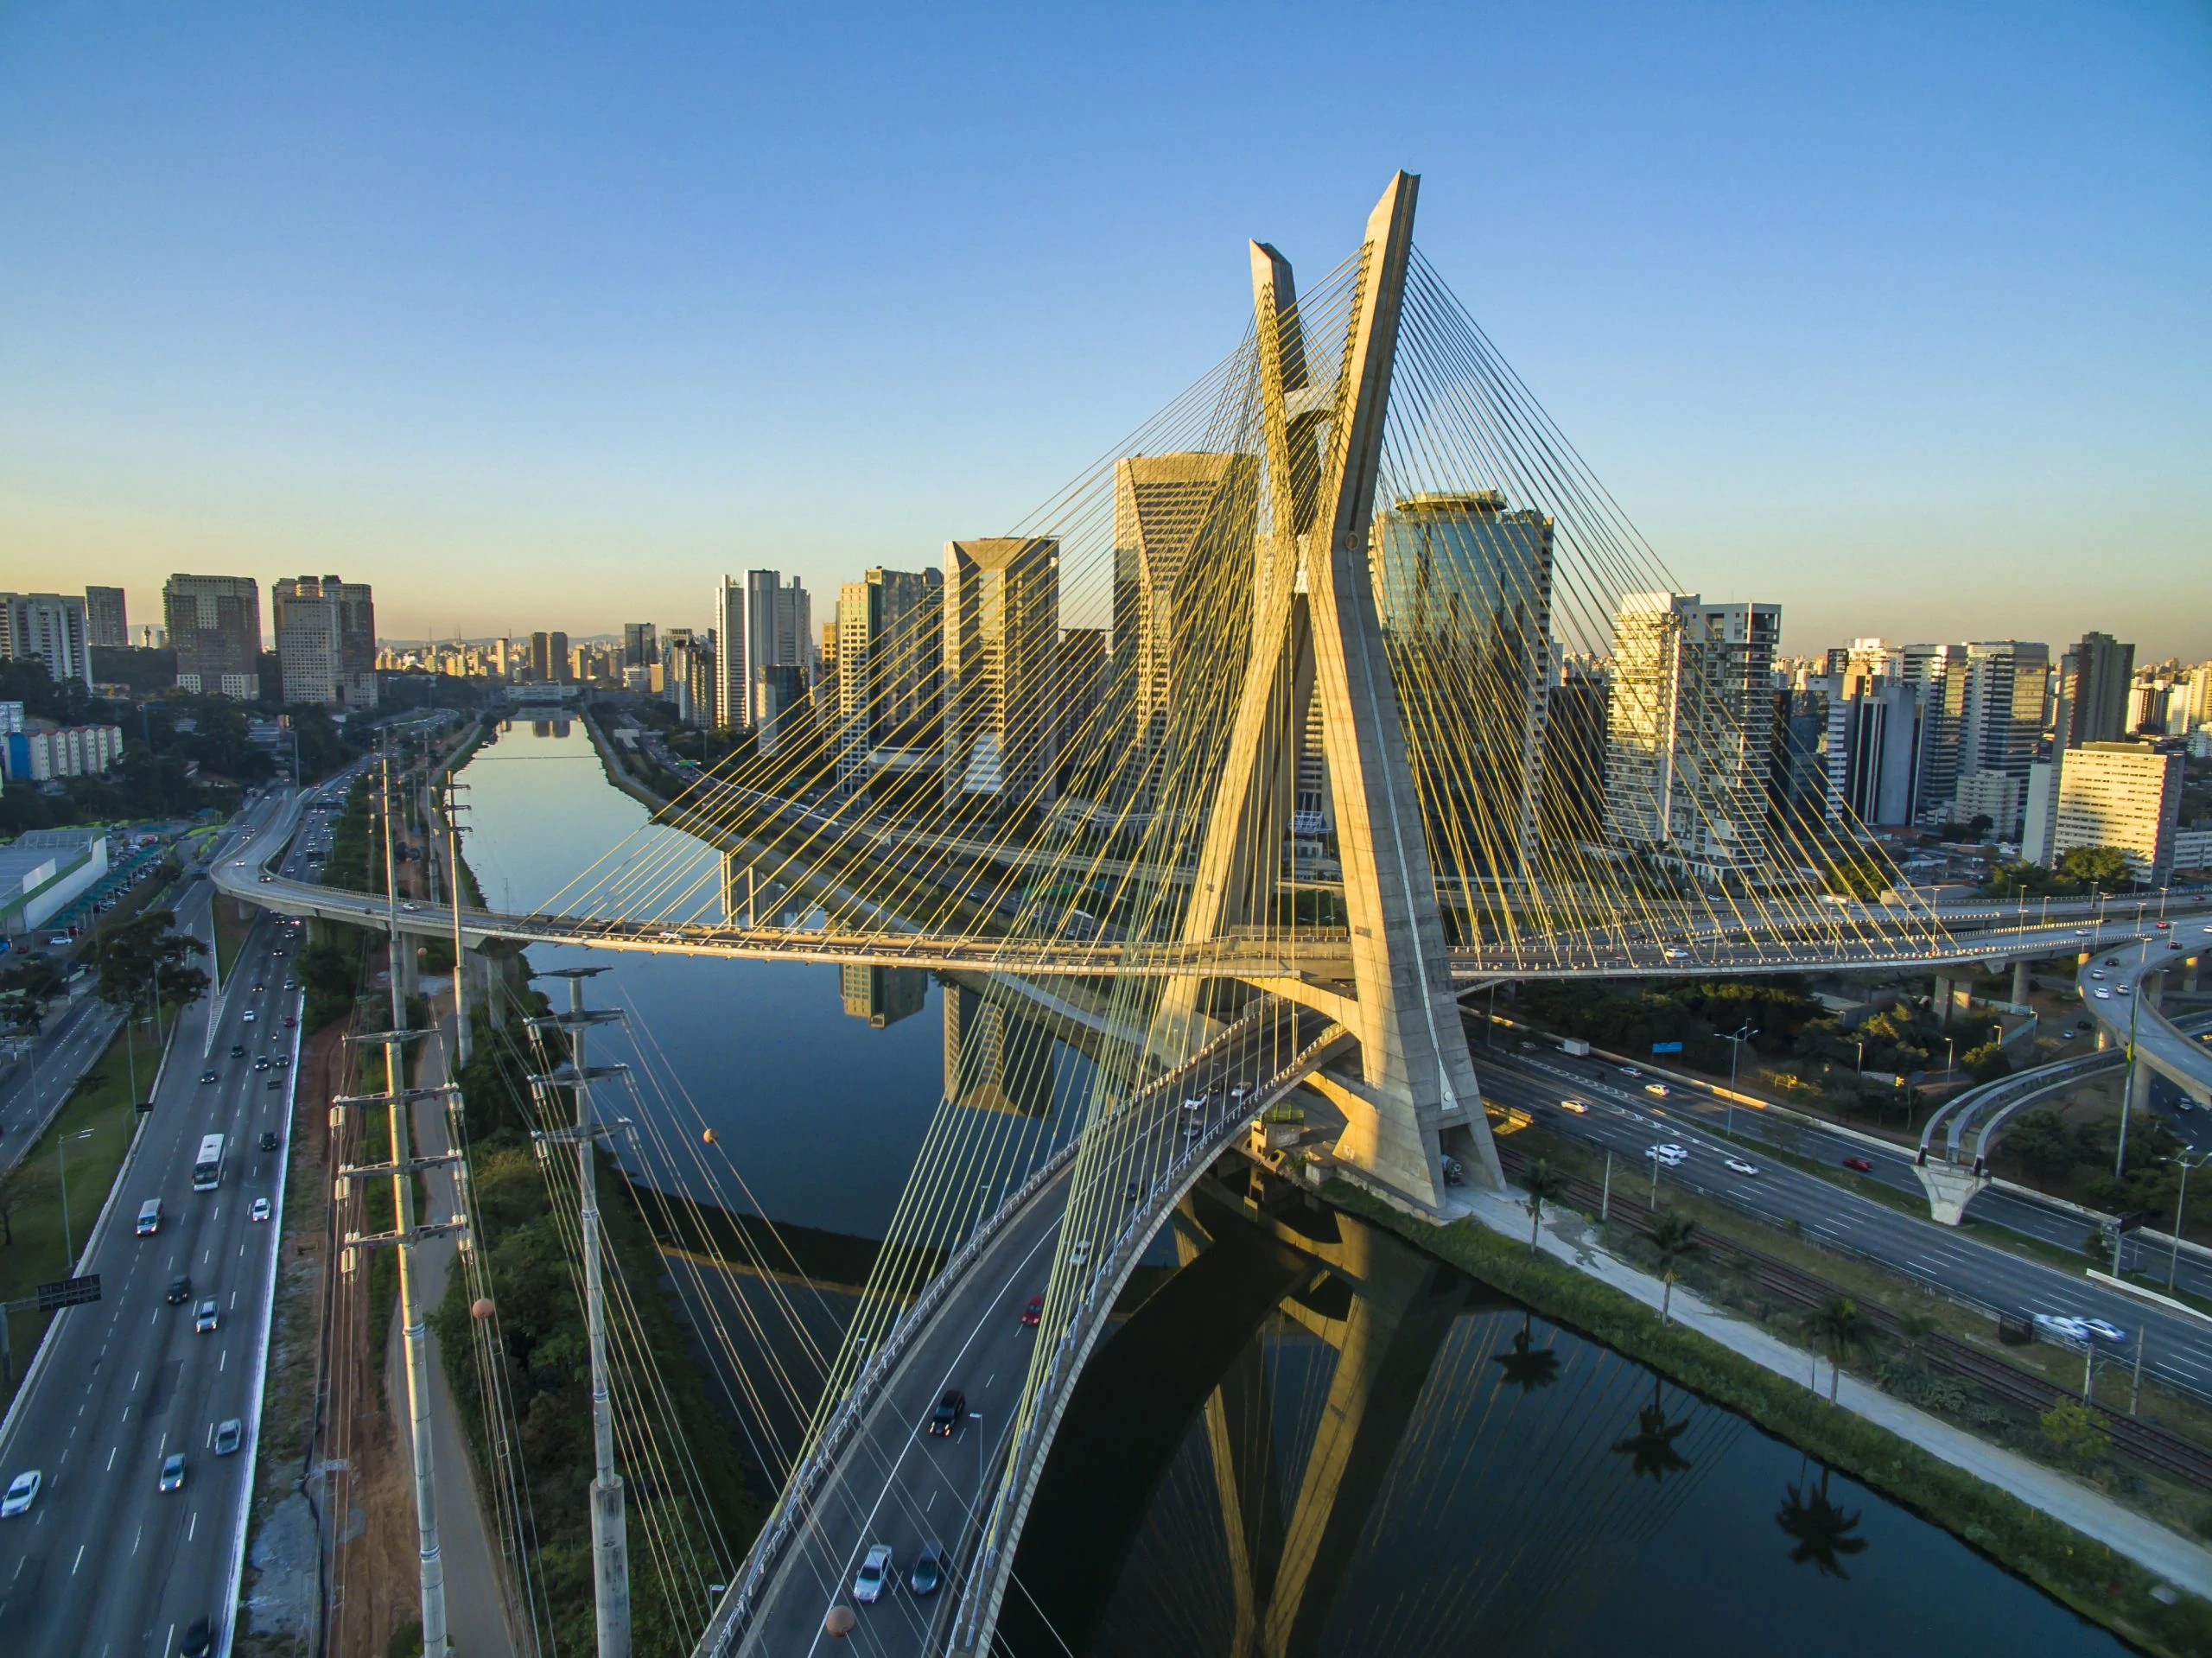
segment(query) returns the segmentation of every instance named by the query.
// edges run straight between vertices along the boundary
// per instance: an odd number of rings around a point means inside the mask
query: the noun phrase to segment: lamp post
[[[2182,1171],[2179,1192],[2177,1197],[2172,1242],[2166,1287],[2170,1293],[2174,1289],[2177,1274],[2178,1253],[2183,1223],[2188,1177],[2193,1165],[2185,1154],[2177,1158]]]
[[[65,1236],[65,1275],[73,1275],[76,1260],[68,1209],[66,1164],[66,1147],[71,1140],[81,1141],[92,1138],[94,1131],[87,1128],[58,1136],[57,1151],[60,1163],[60,1199]]]
[[[1731,1043],[1732,1050],[1729,1096],[1726,1102],[1726,1132],[1732,1134],[1732,1115],[1740,1048],[1743,1042],[1748,1039],[1751,1027],[1747,1020],[1738,1032],[1723,1039]]]

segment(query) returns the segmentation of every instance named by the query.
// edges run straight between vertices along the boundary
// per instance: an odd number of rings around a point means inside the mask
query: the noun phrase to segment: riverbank
[[[588,704],[579,709],[579,716],[589,737],[608,781],[616,788],[646,806],[658,821],[658,816],[669,804],[668,799],[633,776],[621,760],[601,727],[594,711]]]
[[[1324,1188],[1328,1200],[1516,1298],[1541,1315],[1605,1344],[1917,1512],[2073,1609],[2147,1650],[2179,1658],[2212,1653],[2212,1553],[2126,1510],[2088,1487],[1982,1442],[1846,1375],[1834,1407],[1810,1386],[1822,1369],[1819,1360],[1676,1290],[1671,1323],[1659,1318],[1660,1282],[1605,1250],[1583,1217],[1560,1211],[1534,1255],[1528,1246],[1528,1210],[1516,1197],[1453,1192],[1462,1218],[1448,1225],[1420,1218],[1339,1178]]]

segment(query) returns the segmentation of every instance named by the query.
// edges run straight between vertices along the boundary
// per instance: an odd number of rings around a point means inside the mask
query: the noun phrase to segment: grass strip
[[[1539,1313],[1635,1360],[1912,1509],[2080,1613],[2150,1652],[2184,1658],[2212,1652],[2212,1604],[2173,1589],[2148,1569],[1879,1426],[1825,1402],[1818,1394],[1694,1331],[1661,1321],[1657,1313],[1626,1294],[1472,1223],[1444,1228],[1415,1217],[1338,1178],[1324,1188],[1329,1200],[1519,1299]]]

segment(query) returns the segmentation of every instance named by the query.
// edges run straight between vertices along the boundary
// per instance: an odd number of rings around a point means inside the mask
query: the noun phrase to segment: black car
[[[187,1628],[180,1640],[177,1650],[178,1658],[205,1658],[213,1651],[213,1629],[211,1620],[204,1617],[196,1620]]]
[[[229,1050],[229,1057],[235,1058],[242,1058],[246,1057],[247,1051],[244,1045],[233,1044]]]
[[[270,1070],[270,1059],[264,1056],[256,1059],[252,1068],[257,1071],[265,1071]]]
[[[191,1297],[191,1282],[188,1274],[178,1276],[172,1280],[168,1287],[166,1297],[168,1304],[174,1305],[185,1304]]]
[[[931,1436],[950,1438],[954,1436],[960,1422],[966,1413],[966,1402],[963,1393],[957,1389],[948,1389],[941,1397],[927,1425],[926,1431]]]
[[[277,1134],[273,1131],[264,1131],[259,1137],[259,1148],[264,1152],[273,1152],[278,1149],[280,1142]]]
[[[933,1541],[925,1546],[909,1573],[909,1588],[916,1597],[925,1597],[933,1594],[941,1587],[944,1571],[944,1551],[941,1544]]]
[[[203,1070],[200,1078],[200,1083],[204,1084],[215,1083],[219,1080],[216,1071],[212,1069]]]

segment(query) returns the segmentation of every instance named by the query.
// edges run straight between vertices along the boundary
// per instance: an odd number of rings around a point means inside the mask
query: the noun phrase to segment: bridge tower
[[[1318,1072],[1312,1081],[1347,1117],[1337,1155],[1348,1174],[1433,1212],[1442,1205],[1442,1156],[1455,1154],[1475,1180],[1503,1185],[1452,984],[1444,930],[1399,701],[1386,655],[1370,562],[1376,495],[1419,179],[1400,172],[1370,214],[1335,394],[1311,384],[1291,265],[1270,245],[1253,244],[1252,265],[1270,516],[1255,564],[1254,631],[1225,767],[1212,801],[1183,933],[1185,943],[1210,942],[1239,924],[1271,921],[1264,911],[1294,797],[1294,769],[1315,685],[1338,835],[1351,945],[1352,984],[1322,984],[1307,978],[1253,979],[1255,986],[1330,1013],[1358,1038],[1359,1069]],[[1201,986],[1172,986],[1162,1012],[1169,1025],[1196,1020]]]

